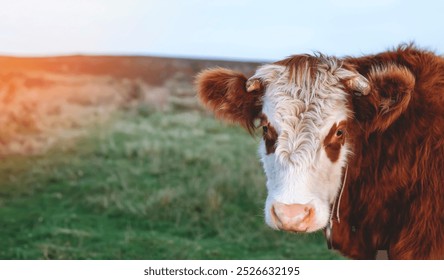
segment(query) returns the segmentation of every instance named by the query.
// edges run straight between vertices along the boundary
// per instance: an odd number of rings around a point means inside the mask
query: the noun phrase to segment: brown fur
[[[430,52],[418,50],[408,45],[396,50],[376,55],[359,58],[349,58],[345,61],[351,64],[362,74],[368,78],[372,86],[372,91],[369,97],[355,97],[350,94],[350,104],[355,114],[354,121],[349,122],[348,129],[353,145],[353,154],[350,158],[348,176],[340,209],[341,222],[334,221],[333,230],[333,246],[347,256],[359,259],[369,259],[374,258],[378,249],[386,249],[390,259],[444,259],[444,253],[444,59]],[[372,67],[388,65],[386,73],[371,72]]]
[[[347,140],[353,149],[348,161],[348,174],[340,207],[340,223],[334,219],[332,237],[333,247],[349,257],[359,259],[373,259],[379,249],[387,249],[389,258],[396,259],[444,259],[444,59],[431,52],[419,50],[411,46],[403,46],[395,50],[373,55],[356,58],[348,57],[343,60],[344,67],[355,70],[367,79],[371,87],[370,92],[367,96],[357,96],[350,92],[348,105],[354,116],[346,122]],[[201,100],[220,117],[227,120],[238,122],[250,131],[254,127],[253,122],[261,110],[259,94],[254,95],[245,93],[246,78],[241,74],[219,69],[201,74],[197,83]],[[292,57],[277,63],[284,65],[310,63],[310,71],[314,71],[316,65],[308,55]],[[340,141],[331,136],[326,146],[332,143],[336,146]],[[332,159],[337,158],[332,151]]]
[[[324,140],[324,146],[327,156],[332,162],[336,162],[339,158],[342,145],[344,145],[345,141],[346,133],[346,122],[343,121],[338,124],[334,124],[327,135]],[[338,131],[340,131],[340,134],[338,134]]]
[[[283,60],[275,62],[274,64],[280,65],[284,66],[288,68],[290,72],[288,76],[292,77],[296,76],[293,74],[302,74],[304,71],[304,67],[307,67],[308,71],[309,71],[310,75],[309,74],[310,79],[314,79],[316,75],[316,70],[318,66],[319,62],[319,58],[306,54],[301,54],[303,55],[297,55],[291,56]]]
[[[263,128],[263,138],[265,143],[266,151],[266,155],[271,154],[275,152],[276,148],[276,144],[278,137],[278,135],[274,127],[269,123],[268,119],[265,114],[261,114],[260,118],[261,122],[260,124]]]
[[[220,68],[216,68],[203,71],[196,77],[196,84],[198,96],[203,104],[216,114],[217,117],[227,121],[238,123],[251,133],[255,129],[254,121],[258,118],[262,108],[261,101],[262,93],[255,91],[250,93],[246,91],[246,86],[247,78],[241,73],[226,69]]]

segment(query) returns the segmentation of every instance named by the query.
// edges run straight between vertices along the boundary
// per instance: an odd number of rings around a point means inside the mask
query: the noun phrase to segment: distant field
[[[322,234],[302,235],[273,231],[264,224],[262,210],[265,197],[265,180],[256,152],[258,138],[252,138],[239,128],[222,124],[203,111],[196,102],[190,79],[179,75],[154,85],[145,80],[90,74],[83,76],[70,73],[56,74],[47,71],[39,74],[40,80],[54,81],[41,87],[27,84],[15,92],[9,102],[19,107],[11,109],[5,102],[9,87],[0,87],[0,100],[3,111],[4,124],[0,129],[0,259],[339,259],[339,255],[328,250]],[[33,101],[29,120],[24,116],[17,94],[28,94]],[[51,95],[43,99],[53,105],[42,106],[38,93]],[[54,116],[46,119],[46,110]]]

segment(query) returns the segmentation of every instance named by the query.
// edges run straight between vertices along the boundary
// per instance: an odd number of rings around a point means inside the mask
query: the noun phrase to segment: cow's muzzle
[[[314,227],[314,218],[315,214],[314,207],[308,204],[285,204],[276,202],[272,205],[271,210],[271,218],[272,222],[276,225],[276,227],[282,230],[296,232],[306,232],[311,231]]]

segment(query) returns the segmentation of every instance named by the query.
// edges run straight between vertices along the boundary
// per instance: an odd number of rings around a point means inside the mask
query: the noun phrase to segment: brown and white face
[[[259,146],[259,153],[267,179],[268,194],[265,205],[265,221],[271,228],[301,232],[311,232],[324,228],[328,223],[331,205],[337,196],[343,181],[343,174],[347,164],[348,156],[351,152],[349,124],[354,117],[349,103],[350,91],[362,95],[368,95],[370,88],[368,80],[356,72],[343,67],[340,61],[330,57],[301,55],[258,68],[254,76],[248,79],[239,73],[223,69],[208,70],[200,74],[197,80],[199,97],[206,106],[215,112],[216,116],[225,120],[239,123],[249,130],[253,129],[255,120],[259,119],[263,132],[263,137]]]
[[[268,194],[265,206],[265,220],[270,227],[289,231],[308,232],[319,230],[327,225],[331,205],[339,190],[350,149],[347,139],[347,122],[350,117],[350,110],[347,104],[347,96],[342,80],[354,77],[353,73],[340,67],[335,60],[328,60],[311,62],[309,57],[304,57],[294,64],[290,61],[260,67],[250,81],[257,80],[263,84],[262,111],[260,116],[263,133],[263,138],[259,146],[259,153],[266,174]]]

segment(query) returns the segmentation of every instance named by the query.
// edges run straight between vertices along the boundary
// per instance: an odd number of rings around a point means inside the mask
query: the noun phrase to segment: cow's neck
[[[337,250],[350,257],[367,259],[375,257],[377,259],[387,259],[388,254],[386,241],[382,247],[381,244],[375,248],[369,243],[362,247],[361,240],[362,230],[364,230],[360,220],[357,220],[353,211],[356,205],[350,203],[350,192],[354,192],[355,188],[349,188],[355,186],[355,182],[357,174],[355,166],[352,161],[350,168],[348,164],[345,168],[343,177],[341,187],[336,197],[331,206],[331,211],[329,221],[324,231],[327,243],[328,249]],[[345,248],[343,242],[338,240],[338,236],[346,239]],[[376,249],[375,255],[372,254],[373,250],[371,249]],[[343,205],[341,210],[341,201]],[[352,244],[347,243],[352,242]]]
[[[327,227],[326,228],[325,233],[327,241],[328,248],[330,249],[334,249],[333,246],[332,241],[333,221],[334,215],[336,211],[336,219],[340,224],[340,205],[345,186],[346,184],[348,172],[348,164],[345,168],[344,176],[343,177],[343,181],[340,188],[338,196],[335,199],[332,206],[331,207],[331,211]]]

